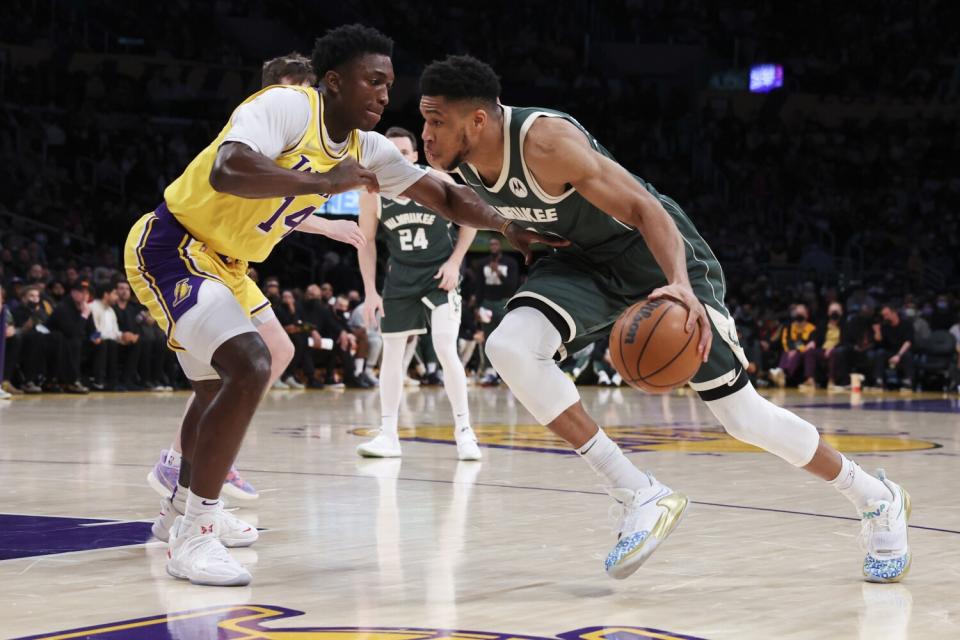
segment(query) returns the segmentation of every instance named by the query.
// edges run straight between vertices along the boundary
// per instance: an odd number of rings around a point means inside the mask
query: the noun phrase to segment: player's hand
[[[901,359],[901,357],[897,354],[896,354],[889,358],[888,362],[890,366],[894,366],[898,365]]]
[[[381,318],[385,315],[383,311],[383,301],[381,296],[375,292],[371,292],[367,294],[363,307],[363,314],[364,324],[369,328],[376,328],[378,325],[377,313],[379,312]]]
[[[513,223],[508,225],[504,231],[504,235],[515,249],[516,248],[524,257],[524,264],[529,265],[532,261],[532,251],[529,245],[536,244],[541,244],[556,248],[570,246],[570,241],[565,239],[541,234],[522,227],[519,224]]]
[[[684,304],[688,310],[687,322],[685,326],[685,332],[692,332],[695,324],[700,324],[701,336],[698,348],[698,353],[704,362],[708,361],[712,343],[712,330],[707,314],[702,302],[696,297],[689,284],[672,284],[656,289],[650,294],[649,299],[671,298]]]
[[[439,288],[445,291],[450,291],[455,289],[458,284],[460,275],[460,264],[451,259],[442,264],[433,278],[440,279]]]
[[[322,180],[324,187],[320,190],[324,193],[334,194],[361,189],[365,189],[371,193],[379,192],[380,188],[376,174],[365,168],[352,157],[347,157],[328,172],[318,175]]]
[[[367,241],[356,222],[349,220],[328,220],[322,234],[336,241],[351,245],[358,249],[365,248]]]

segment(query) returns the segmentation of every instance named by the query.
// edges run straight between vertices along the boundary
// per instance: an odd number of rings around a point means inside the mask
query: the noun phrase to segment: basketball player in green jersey
[[[508,306],[508,312],[487,343],[487,355],[509,387],[536,419],[566,440],[607,483],[610,495],[624,507],[618,542],[605,560],[606,571],[621,579],[633,573],[679,523],[689,500],[635,467],[585,412],[574,384],[562,374],[554,361],[609,332],[610,326],[629,305],[645,297],[672,297],[689,307],[688,332],[699,322],[704,335],[700,345],[704,363],[690,384],[731,436],[766,450],[828,482],[855,504],[862,518],[862,543],[867,553],[861,570],[868,581],[891,582],[902,579],[911,564],[906,531],[910,507],[908,494],[881,473],[874,477],[821,440],[814,426],[757,394],[743,369],[747,362],[737,341],[734,323],[724,305],[725,283],[718,260],[678,204],[623,168],[572,116],[548,109],[501,106],[499,80],[491,67],[469,56],[452,56],[427,66],[421,78],[421,109],[426,157],[432,167],[457,172],[473,190],[517,226],[568,239],[570,244],[539,260]]]
[[[444,386],[453,409],[458,457],[462,460],[479,460],[481,456],[476,437],[470,425],[465,372],[457,351],[461,306],[459,293],[460,265],[476,234],[475,228],[462,227],[454,248],[448,221],[416,201],[406,198],[391,199],[361,191],[359,225],[368,242],[358,252],[365,291],[364,316],[368,326],[375,326],[378,312],[382,313],[380,329],[383,340],[383,358],[380,370],[381,431],[373,440],[357,447],[358,454],[367,457],[398,457],[402,454],[398,436],[398,416],[404,377],[403,358],[408,336],[425,334],[429,324],[434,350],[445,374]],[[415,163],[418,159],[417,140],[414,134],[398,126],[386,131],[386,136],[408,162]],[[382,299],[376,288],[376,237],[378,226],[384,234],[390,254]],[[454,182],[447,174],[430,170],[443,181]]]

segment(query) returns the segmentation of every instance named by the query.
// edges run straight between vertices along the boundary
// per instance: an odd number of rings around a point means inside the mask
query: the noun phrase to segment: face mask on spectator
[[[794,313],[792,316],[792,320],[796,322],[805,322],[807,318],[805,314],[799,313]]]
[[[903,312],[906,317],[912,319],[917,315],[917,311],[916,308],[910,307],[906,307]]]
[[[839,312],[834,311],[829,314],[829,319],[832,320],[836,321],[840,319],[843,315]]]
[[[948,305],[947,301],[937,301],[936,305],[937,309],[943,311],[947,310],[949,305]]]

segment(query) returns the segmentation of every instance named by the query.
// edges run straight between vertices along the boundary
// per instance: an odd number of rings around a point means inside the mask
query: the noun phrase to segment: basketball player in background
[[[568,442],[609,487],[609,494],[624,507],[618,541],[604,562],[608,574],[619,579],[632,574],[678,524],[689,500],[634,466],[585,412],[576,388],[554,362],[605,334],[624,310],[639,299],[671,297],[689,308],[687,332],[698,322],[703,333],[699,348],[704,363],[690,383],[731,436],[764,449],[828,482],[855,505],[862,518],[862,541],[867,553],[861,570],[868,581],[889,582],[900,580],[911,564],[907,538],[909,495],[880,472],[876,478],[821,440],[814,426],[761,397],[750,384],[733,320],[724,305],[725,282],[716,257],[678,204],[623,168],[572,116],[547,109],[501,106],[499,79],[488,65],[470,56],[452,56],[427,66],[421,78],[421,109],[426,160],[435,168],[457,172],[478,195],[520,226],[570,240],[570,245],[537,262],[524,285],[510,301],[503,321],[486,343],[488,357],[513,392],[538,421]]]
[[[322,82],[321,87],[271,86],[252,95],[239,105],[222,131],[164,192],[164,202],[133,225],[124,250],[128,281],[166,334],[196,394],[197,421],[183,421],[181,478],[172,500],[184,512],[169,525],[168,574],[203,585],[246,585],[252,577],[226,550],[224,544],[248,544],[256,539],[256,530],[224,511],[219,496],[225,479],[273,373],[270,350],[250,319],[249,299],[255,295],[246,274],[248,262],[262,262],[279,241],[294,230],[327,232],[329,222],[313,215],[331,194],[360,189],[411,198],[460,223],[482,229],[504,229],[510,242],[529,258],[531,242],[560,246],[566,243],[517,228],[465,188],[452,185],[407,162],[386,138],[370,131],[380,121],[394,77],[391,60],[392,41],[375,30],[354,24],[332,30],[317,40],[312,63]]]
[[[364,319],[369,328],[379,323],[383,342],[383,359],[380,370],[381,427],[378,436],[358,446],[357,453],[365,457],[400,457],[401,449],[398,434],[398,417],[404,378],[403,359],[408,336],[425,334],[429,325],[434,350],[444,372],[444,386],[454,414],[454,433],[459,460],[479,460],[482,455],[470,424],[466,375],[458,355],[457,342],[460,326],[461,304],[459,292],[460,266],[476,235],[476,229],[461,227],[455,247],[451,239],[449,222],[416,201],[402,198],[392,200],[375,194],[361,193],[359,224],[367,242],[358,252],[365,292]],[[415,163],[418,158],[416,135],[399,127],[391,127],[385,134],[408,162]],[[376,269],[377,259],[376,236],[379,227],[383,231],[390,254],[382,298],[376,288]],[[453,183],[448,174],[430,170],[441,180]]]
[[[271,385],[282,375],[294,354],[294,347],[288,335],[278,321],[269,303],[254,282],[250,281],[244,284],[248,297],[243,303],[250,313],[251,320],[263,339],[271,355]],[[182,423],[170,447],[161,451],[159,459],[147,476],[148,484],[162,496],[161,515],[154,527],[154,535],[165,542],[172,519],[183,513],[169,497],[174,495],[181,469],[182,452],[181,435],[183,428]],[[310,60],[298,52],[268,60],[263,64],[261,89],[274,85],[314,86],[317,82]],[[255,501],[259,496],[253,485],[246,481],[233,464],[224,480],[223,491],[225,496],[238,501]],[[329,236],[359,246],[360,242],[358,229],[353,221],[325,221],[321,224]],[[196,423],[204,407],[193,405],[197,395],[193,393],[188,399],[182,422]]]

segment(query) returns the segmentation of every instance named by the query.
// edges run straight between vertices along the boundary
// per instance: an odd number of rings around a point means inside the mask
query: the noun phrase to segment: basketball
[[[695,375],[702,362],[697,352],[700,338],[700,328],[697,324],[692,332],[686,333],[685,328],[688,311],[686,305],[667,297],[654,300],[644,299],[631,306],[617,319],[611,332],[609,346],[612,363],[625,382],[636,388],[651,393],[665,393],[684,385]]]

